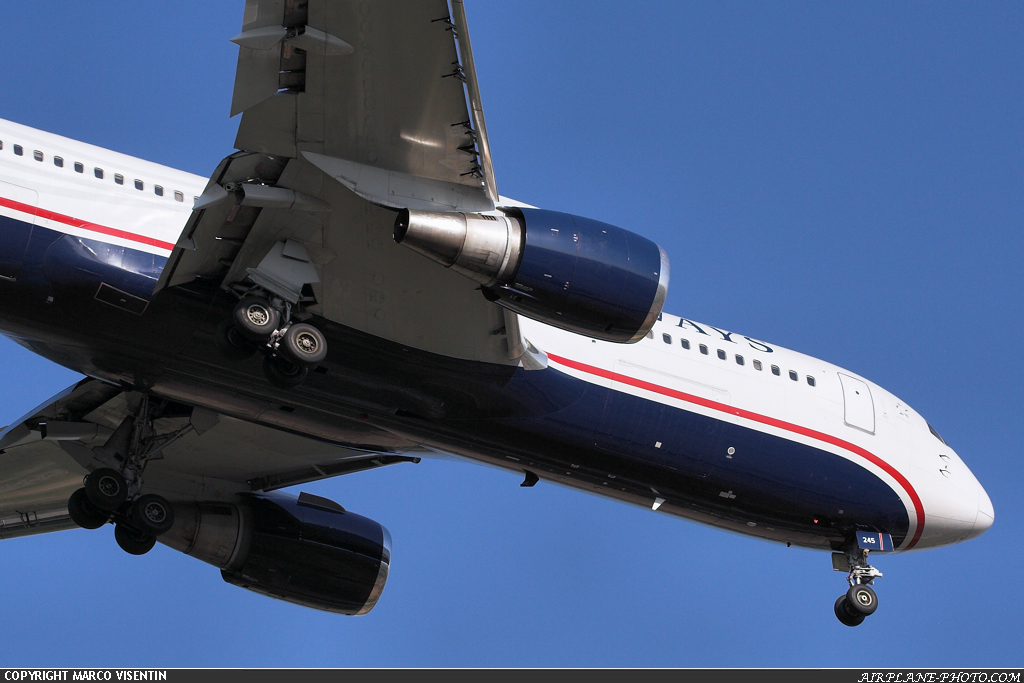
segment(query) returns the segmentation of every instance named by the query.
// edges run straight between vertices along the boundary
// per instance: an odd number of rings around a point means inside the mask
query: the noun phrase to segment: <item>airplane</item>
[[[317,495],[284,496],[277,490],[343,474],[450,453],[518,472],[525,486],[550,481],[766,540],[831,551],[833,569],[847,573],[848,589],[833,605],[840,622],[855,627],[878,606],[868,554],[929,548],[967,540],[987,530],[995,516],[988,496],[958,455],[905,403],[859,375],[761,340],[661,311],[668,285],[668,255],[644,237],[594,220],[534,208],[498,195],[462,2],[300,3],[249,0],[245,6],[232,111],[242,115],[235,153],[204,179],[11,123],[0,122],[0,331],[21,345],[88,377],[0,432],[0,537],[114,524],[118,544],[131,554],[144,554],[157,541],[221,568],[225,581],[280,599],[346,615],[370,612],[383,591],[390,565],[390,538],[385,528]]]

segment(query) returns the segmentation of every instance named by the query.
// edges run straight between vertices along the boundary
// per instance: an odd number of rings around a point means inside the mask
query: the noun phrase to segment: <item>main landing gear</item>
[[[154,426],[154,418],[160,416],[151,411],[149,397],[141,396],[134,408],[134,413],[125,418],[102,448],[95,449],[98,454],[121,463],[120,468],[103,467],[95,470],[84,478],[83,487],[75,491],[68,500],[68,511],[71,518],[78,526],[88,529],[97,529],[109,522],[115,523],[115,539],[122,549],[133,555],[142,555],[152,549],[158,537],[171,529],[174,523],[174,509],[170,502],[160,495],[150,493],[139,495],[143,483],[142,474],[150,460],[159,459],[161,450],[194,428],[190,425],[170,433],[158,434]]]
[[[850,586],[847,592],[835,600],[834,611],[836,616],[843,625],[852,627],[860,625],[866,617],[874,613],[878,605],[878,599],[871,585],[874,579],[882,577],[882,573],[867,563],[868,551],[857,548],[854,551],[833,554],[833,566],[838,569],[837,560],[845,559],[849,572],[847,580]]]
[[[73,493],[68,502],[69,515],[76,524],[87,529],[96,529],[111,521],[115,523],[115,538],[119,546],[130,554],[142,556],[154,547],[157,537],[170,530],[174,521],[173,506],[164,498],[156,494],[145,494],[131,501],[128,496],[129,484],[121,473],[112,468],[99,468],[85,477],[84,486]]]
[[[292,305],[257,288],[246,292],[234,309],[232,317],[220,324],[216,336],[216,345],[225,356],[236,359],[250,358],[258,352],[264,353],[263,371],[269,382],[278,388],[289,389],[299,386],[311,371],[325,359],[327,350],[326,338],[315,326],[301,322],[292,322]]]

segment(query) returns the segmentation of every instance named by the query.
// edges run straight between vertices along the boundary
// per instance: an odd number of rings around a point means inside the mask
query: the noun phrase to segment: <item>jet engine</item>
[[[175,505],[175,523],[170,531],[159,537],[161,543],[220,568],[225,581],[267,596],[326,611],[352,615],[366,614],[374,607],[385,585],[390,562],[391,538],[387,530],[378,523],[347,511],[333,501],[303,493],[298,499],[278,494],[247,495],[237,503],[207,502]]]
[[[533,319],[580,334],[612,342],[634,342],[644,337],[659,317],[667,293],[669,266],[666,254],[658,245],[639,235],[608,224],[563,213],[537,209],[504,209],[504,216],[403,210],[398,214],[393,235],[396,241],[481,284],[484,294],[495,303]]]

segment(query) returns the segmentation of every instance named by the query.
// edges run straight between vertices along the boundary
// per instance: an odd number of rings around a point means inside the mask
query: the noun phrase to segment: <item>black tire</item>
[[[852,613],[848,605],[846,595],[842,595],[835,601],[834,610],[836,616],[840,622],[847,626],[852,627],[860,625],[864,621],[865,616],[860,614]]]
[[[155,536],[142,532],[123,524],[118,523],[115,527],[114,533],[115,539],[121,549],[132,555],[143,555],[147,553],[154,547],[156,540]]]
[[[106,511],[115,511],[127,500],[128,487],[124,478],[118,471],[108,468],[100,468],[89,474],[85,480],[85,490],[89,500],[96,508]]]
[[[244,336],[231,319],[223,321],[216,330],[213,342],[221,354],[231,359],[242,360],[252,357],[258,350],[256,343]]]
[[[304,323],[298,323],[290,326],[281,339],[278,351],[294,364],[301,367],[314,368],[325,359],[327,351],[327,344],[324,335],[314,326]]]
[[[309,368],[298,366],[279,357],[267,356],[264,360],[263,367],[264,373],[270,383],[274,386],[283,389],[291,389],[299,386],[309,373]]]
[[[101,527],[110,519],[110,513],[96,507],[89,499],[85,489],[81,487],[70,496],[68,503],[68,511],[71,518],[78,526],[87,529],[96,529]]]
[[[234,308],[233,320],[239,331],[246,337],[255,341],[266,341],[272,333],[278,329],[280,320],[280,313],[272,307],[269,301],[259,297],[245,297]]]
[[[847,605],[848,610],[852,613],[860,614],[865,617],[874,613],[878,605],[878,599],[871,587],[865,584],[856,584],[849,589],[846,595]]]
[[[174,515],[173,508],[169,502],[161,496],[154,494],[146,494],[135,500],[132,506],[131,517],[133,525],[140,530],[155,537],[163,534],[170,530],[174,522]]]

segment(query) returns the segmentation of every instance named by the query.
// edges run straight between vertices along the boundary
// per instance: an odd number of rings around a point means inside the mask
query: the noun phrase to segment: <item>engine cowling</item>
[[[175,549],[220,568],[224,581],[264,595],[325,611],[353,615],[366,614],[374,607],[385,585],[390,564],[391,538],[387,530],[376,522],[347,511],[332,501],[303,493],[298,499],[280,494],[245,495],[238,503],[207,502],[175,505],[175,525],[158,540]]]
[[[506,209],[503,216],[403,210],[395,222],[394,240],[480,283],[486,297],[500,305],[528,317],[570,331],[612,342],[634,342],[644,337],[659,317],[667,292],[669,269],[667,255],[658,245],[644,237],[609,224],[559,212],[536,209]]]

